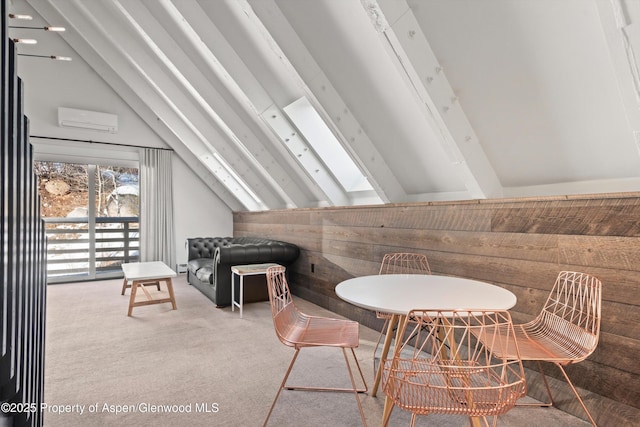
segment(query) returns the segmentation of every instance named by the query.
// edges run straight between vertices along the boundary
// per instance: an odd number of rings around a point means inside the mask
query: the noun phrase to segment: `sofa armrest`
[[[215,246],[213,240],[209,238],[188,238],[187,241],[188,257],[188,261],[195,259],[209,258],[213,258],[215,250]]]

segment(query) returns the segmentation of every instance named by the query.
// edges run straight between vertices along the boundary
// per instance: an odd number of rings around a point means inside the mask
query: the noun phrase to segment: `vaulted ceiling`
[[[68,28],[60,37],[198,173],[204,175],[211,188],[234,210],[571,194],[640,190],[640,1],[628,0],[100,0],[24,0],[47,22]],[[300,104],[316,112],[337,139],[339,149],[325,153],[294,118]],[[364,177],[365,185],[350,185],[339,173],[353,168]],[[319,131],[321,147],[329,140]]]

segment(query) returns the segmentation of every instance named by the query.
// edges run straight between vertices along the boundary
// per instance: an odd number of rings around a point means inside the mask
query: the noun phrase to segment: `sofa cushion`
[[[207,282],[211,284],[213,284],[213,268],[214,267],[211,266],[207,267],[203,267],[199,269],[196,273],[196,277],[201,281],[203,282]]]
[[[214,261],[210,258],[196,258],[198,259],[193,259],[188,261],[188,266],[190,270],[194,273],[196,273],[200,268],[208,266],[212,266]]]
[[[199,259],[190,260],[188,263],[188,267],[191,272],[201,281],[207,283],[213,284],[213,260],[210,258],[197,258]]]

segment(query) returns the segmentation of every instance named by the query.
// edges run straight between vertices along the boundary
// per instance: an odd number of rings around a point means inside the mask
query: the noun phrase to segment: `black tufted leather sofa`
[[[219,307],[231,305],[231,266],[264,263],[276,263],[287,266],[293,263],[299,256],[299,248],[293,244],[269,239],[249,237],[226,237],[204,238],[187,238],[188,256],[187,281],[197,288]],[[246,286],[244,290],[244,302],[269,299],[265,287]]]

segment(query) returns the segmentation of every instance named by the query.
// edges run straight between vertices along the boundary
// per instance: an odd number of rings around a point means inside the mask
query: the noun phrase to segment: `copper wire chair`
[[[459,310],[447,311],[415,309],[410,312],[400,330],[401,336],[405,337],[401,347],[396,347],[393,358],[385,361],[383,375],[383,390],[394,405],[383,419],[383,426],[387,426],[394,406],[412,412],[411,426],[415,425],[416,415],[441,414],[467,415],[472,423],[480,418],[488,425],[487,416],[494,416],[493,425],[497,424],[497,416],[505,413],[515,405],[518,399],[526,394],[525,378],[522,363],[519,358],[503,359],[495,357],[495,352],[519,354],[513,335],[513,325],[508,311],[477,311]],[[478,340],[481,335],[490,339]]]
[[[266,426],[278,399],[283,389],[296,390],[354,392],[357,404],[363,424],[366,425],[364,414],[358,394],[368,390],[360,365],[354,350],[359,344],[359,324],[354,321],[306,315],[298,310],[292,299],[285,274],[285,267],[278,266],[268,268],[266,274],[274,327],[279,340],[284,344],[295,349],[294,354],[267,416],[264,425]],[[301,349],[309,347],[323,347],[321,346],[341,348],[347,367],[352,386],[351,388],[328,388],[301,386],[288,386],[286,383]],[[363,388],[357,387],[347,354],[346,348],[350,349],[362,380]]]
[[[384,255],[383,259],[380,266],[379,274],[431,274],[431,272],[427,257],[423,254],[411,253],[389,253]],[[374,349],[374,365],[373,363],[374,373],[376,370],[376,366],[375,361],[378,350],[387,329],[391,318],[391,314],[382,312],[376,312],[376,317],[380,319],[384,319],[384,324],[379,335],[378,340]]]
[[[599,340],[601,311],[601,281],[593,276],[579,272],[561,271],[538,317],[530,322],[514,326],[515,336],[522,360],[536,360],[550,400],[548,403],[534,404],[538,406],[553,406],[553,398],[542,367],[542,361],[554,363],[560,370],[583,408],[592,424],[597,425],[563,367],[586,359],[596,348]],[[503,357],[515,357],[512,352],[501,353]]]

